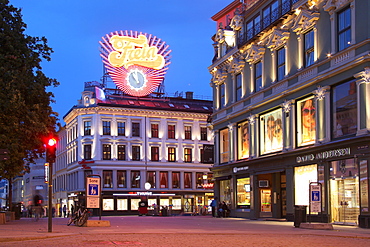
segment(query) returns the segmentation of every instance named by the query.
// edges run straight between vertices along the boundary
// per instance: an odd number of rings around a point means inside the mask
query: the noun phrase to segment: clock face
[[[138,91],[142,89],[146,86],[147,81],[146,76],[143,72],[137,69],[134,69],[128,72],[126,79],[127,81],[129,86],[133,89]]]

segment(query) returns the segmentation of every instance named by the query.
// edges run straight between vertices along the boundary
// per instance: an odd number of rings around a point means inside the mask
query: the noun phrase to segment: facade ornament
[[[212,74],[213,76],[212,80],[215,85],[220,85],[224,83],[227,77],[227,72],[223,70],[219,69],[215,69]]]
[[[295,21],[291,29],[296,33],[298,34],[298,35],[303,33],[316,24],[316,23],[319,18],[320,13],[317,11],[311,11],[307,9],[303,8],[299,10],[296,19],[295,17]]]
[[[224,31],[225,30],[221,28],[219,29],[218,30],[215,37],[215,41],[219,43],[223,43],[225,40]]]
[[[324,87],[318,86],[316,90],[315,89],[314,93],[317,99],[321,101],[322,100],[325,98],[325,94],[327,89],[327,87]]]
[[[249,123],[252,125],[256,124],[255,123],[255,117],[257,116],[253,115],[250,115],[248,118]]]
[[[370,67],[365,67],[364,71],[362,71],[354,75],[355,78],[359,80],[357,81],[360,83],[364,83],[369,84],[370,82]]]
[[[243,19],[241,15],[237,14],[232,18],[230,25],[231,28],[235,31],[240,31],[242,29],[243,25]]]
[[[229,72],[237,73],[240,72],[243,68],[245,64],[245,61],[237,58],[233,58],[231,62],[230,63]]]
[[[330,15],[334,14],[334,12],[338,9],[339,9],[345,5],[349,3],[353,2],[353,0],[327,0],[325,4],[323,5],[323,9],[328,12],[330,13]]]
[[[291,109],[292,101],[290,100],[285,100],[282,105],[282,106],[284,113],[289,113]]]
[[[233,131],[234,125],[233,127],[233,123],[229,123],[228,126],[229,131]]]
[[[286,44],[286,42],[289,38],[289,34],[288,30],[284,29],[274,29],[274,30],[270,35],[266,44],[266,47],[270,49],[272,51]]]
[[[253,44],[246,52],[246,56],[245,60],[250,64],[252,64],[262,59],[265,52],[265,48],[261,46]]]

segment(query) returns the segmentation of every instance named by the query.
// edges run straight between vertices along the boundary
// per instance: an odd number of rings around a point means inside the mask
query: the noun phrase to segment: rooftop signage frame
[[[101,48],[101,56],[105,67],[108,73],[117,87],[125,93],[132,96],[141,97],[146,96],[154,92],[163,81],[170,64],[170,55],[171,51],[166,43],[157,37],[150,34],[134,31],[126,31],[113,32],[104,36],[100,42]]]

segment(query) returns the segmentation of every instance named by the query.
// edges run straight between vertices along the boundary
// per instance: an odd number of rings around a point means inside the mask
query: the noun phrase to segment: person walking
[[[226,201],[223,201],[221,206],[222,210],[222,215],[223,217],[227,217],[228,215],[229,208],[228,207],[226,203],[224,202]]]
[[[212,209],[212,215],[213,217],[217,217],[216,212],[217,212],[216,208],[217,210],[217,199],[219,198],[215,197],[214,198],[211,203],[210,205]]]

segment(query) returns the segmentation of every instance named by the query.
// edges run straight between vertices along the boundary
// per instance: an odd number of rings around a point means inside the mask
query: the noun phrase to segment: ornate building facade
[[[231,215],[254,219],[262,217],[285,218],[293,221],[296,205],[307,205],[307,213],[312,221],[331,222],[342,224],[357,224],[363,227],[370,227],[369,194],[369,133],[370,127],[369,96],[370,90],[369,21],[369,5],[368,1],[350,0],[249,0],[233,2],[212,17],[217,24],[216,33],[213,37],[215,53],[210,69],[214,99],[213,129],[215,133],[215,164],[212,169],[216,180],[214,194],[231,205]]]
[[[86,175],[100,175],[102,182],[102,209],[103,215],[137,214],[139,202],[143,196],[147,198],[150,208],[169,207],[173,213],[195,213],[213,198],[213,179],[210,168],[213,163],[213,136],[207,125],[207,120],[212,111],[212,101],[194,99],[191,92],[187,92],[186,97],[133,97],[125,95],[119,90],[113,89],[102,89],[98,83],[85,83],[85,89],[82,93],[82,99],[64,116],[65,128],[60,131],[54,175],[54,203],[58,206],[66,204],[70,207],[81,200],[85,194]],[[145,183],[150,183],[150,188],[146,188]]]

